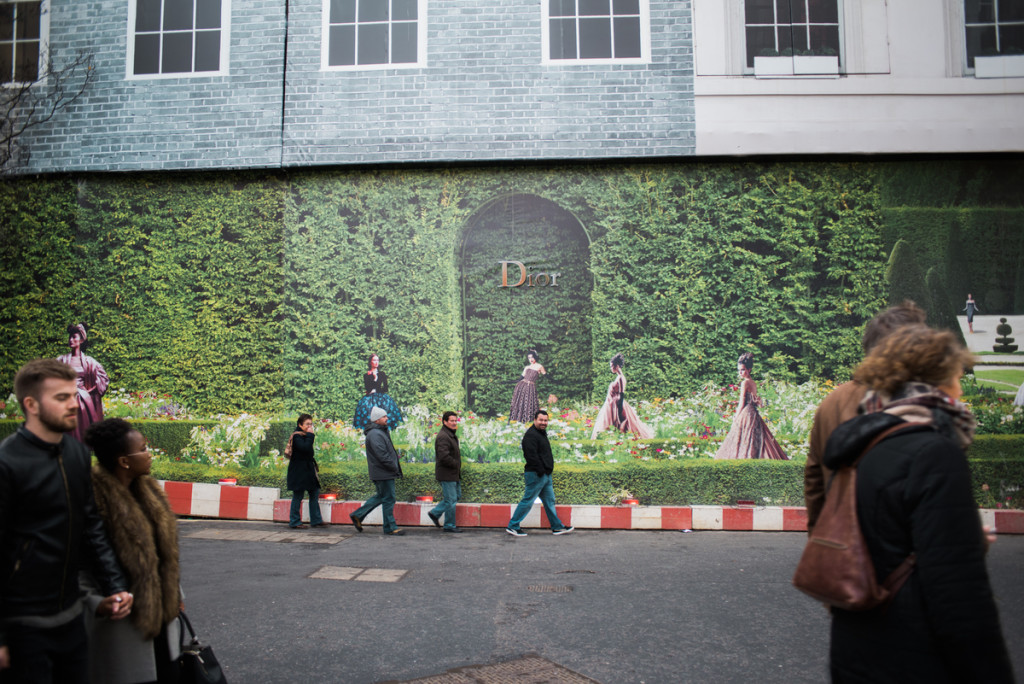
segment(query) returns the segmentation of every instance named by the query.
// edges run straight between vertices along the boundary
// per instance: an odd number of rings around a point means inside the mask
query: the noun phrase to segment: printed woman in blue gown
[[[386,373],[380,368],[379,359],[376,354],[371,354],[368,361],[368,370],[363,376],[365,395],[357,404],[352,424],[354,428],[363,429],[369,422],[370,412],[374,406],[378,406],[388,413],[388,429],[393,430],[404,420],[400,409],[388,393],[388,379]]]

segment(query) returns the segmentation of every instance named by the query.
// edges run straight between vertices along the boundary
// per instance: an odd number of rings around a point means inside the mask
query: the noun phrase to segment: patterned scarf
[[[931,424],[937,432],[954,440],[965,451],[974,439],[977,422],[967,406],[961,402],[953,399],[933,386],[924,383],[910,382],[900,387],[894,395],[890,396],[874,390],[869,390],[860,404],[860,413],[871,413],[882,411],[895,415],[909,422],[924,423]]]

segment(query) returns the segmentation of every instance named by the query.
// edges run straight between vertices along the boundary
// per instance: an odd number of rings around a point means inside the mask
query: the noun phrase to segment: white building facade
[[[693,0],[697,156],[733,155],[1017,152],[1024,149],[1024,0]]]

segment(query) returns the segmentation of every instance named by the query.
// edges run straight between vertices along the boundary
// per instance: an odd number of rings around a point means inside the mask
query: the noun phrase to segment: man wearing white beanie
[[[404,530],[398,529],[394,516],[395,494],[395,477],[403,477],[399,458],[391,440],[387,427],[388,417],[385,410],[375,406],[370,413],[370,422],[364,430],[366,437],[366,454],[370,479],[374,482],[376,493],[359,508],[349,515],[358,533],[363,531],[362,520],[379,505],[383,505],[383,534],[398,536],[404,534]]]

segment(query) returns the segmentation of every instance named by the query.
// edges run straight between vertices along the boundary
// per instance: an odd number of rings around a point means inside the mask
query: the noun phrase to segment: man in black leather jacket
[[[76,371],[54,359],[39,359],[26,364],[15,376],[15,391],[26,419],[24,425],[0,444],[0,668],[4,681],[88,682],[88,657],[78,579],[79,569],[87,562],[99,577],[106,597],[96,613],[117,620],[129,615],[133,598],[108,541],[93,498],[88,450],[68,434],[77,424]]]

